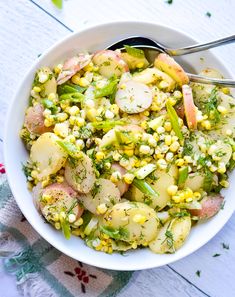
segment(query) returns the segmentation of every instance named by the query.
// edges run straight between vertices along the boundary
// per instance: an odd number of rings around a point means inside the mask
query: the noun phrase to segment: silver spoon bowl
[[[123,39],[109,46],[107,49],[114,50],[118,49],[125,50],[125,45],[127,45],[142,49],[145,53],[147,58],[150,63],[154,61],[155,57],[160,53],[166,53],[171,56],[177,56],[189,54],[205,50],[234,42],[235,40],[235,35],[234,35],[206,43],[175,49],[169,48],[158,42],[152,39],[145,37],[135,36]],[[194,74],[187,73],[188,77],[189,77],[190,81],[198,83],[216,85],[226,87],[235,87],[235,81],[230,79],[221,79],[211,78]]]

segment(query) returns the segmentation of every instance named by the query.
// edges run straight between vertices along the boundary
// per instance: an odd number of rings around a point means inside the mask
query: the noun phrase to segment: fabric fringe
[[[0,258],[6,258],[10,256],[19,252],[20,250],[19,246],[14,238],[10,233],[6,232],[0,232]]]

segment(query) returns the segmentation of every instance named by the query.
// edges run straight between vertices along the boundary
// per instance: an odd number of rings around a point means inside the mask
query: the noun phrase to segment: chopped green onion
[[[183,186],[186,180],[187,180],[188,174],[188,166],[184,167],[183,167],[179,169],[178,185],[179,187]]]
[[[51,0],[52,2],[57,8],[62,9],[63,4],[63,0]]]
[[[73,84],[69,83],[67,83],[65,84],[59,85],[57,88],[57,92],[59,96],[64,95],[62,94],[72,93],[79,92],[77,93],[82,93],[87,89],[83,87],[81,87],[78,85]]]
[[[93,127],[97,129],[98,130],[107,129],[111,129],[117,125],[125,125],[126,123],[122,120],[113,121],[107,120],[108,121],[93,122],[91,123]]]
[[[157,196],[158,197],[159,195],[160,194],[156,192],[146,181],[138,179],[134,178],[136,179],[134,179],[132,184],[136,187],[143,193],[146,195],[155,196],[155,197]]]
[[[136,48],[133,47],[128,45],[124,45],[124,47],[127,53],[132,56],[138,58],[145,58],[144,51],[140,49]]]
[[[108,82],[104,87],[100,89],[96,89],[94,92],[95,98],[97,98],[109,96],[116,92],[118,80],[116,79],[110,78]]]
[[[75,103],[79,103],[83,101],[85,97],[83,94],[76,92],[72,93],[67,93],[60,96],[59,98],[61,101],[64,100],[68,100]]]
[[[73,158],[78,159],[76,158],[80,158],[82,153],[80,151],[77,146],[69,142],[58,140],[57,142],[68,154],[69,155]]]
[[[203,189],[207,192],[209,193],[211,191],[213,179],[213,174],[207,169],[205,173],[205,176],[203,184]]]
[[[86,235],[90,235],[90,234],[94,229],[95,228],[96,228],[98,223],[98,219],[96,217],[92,217],[91,219],[84,230],[84,234]]]
[[[50,109],[52,113],[55,113],[57,111],[57,107],[54,105],[53,101],[52,101],[48,99],[43,99],[42,102],[43,106],[48,109]]]
[[[108,235],[108,236],[117,240],[123,240],[128,239],[129,235],[129,231],[125,228],[123,227],[119,227],[121,228],[117,229],[107,226],[100,226],[100,230],[104,233]]]
[[[148,164],[140,168],[134,173],[137,179],[143,179],[151,173],[156,169],[156,165],[154,164]]]
[[[172,127],[177,137],[181,140],[183,140],[183,136],[179,125],[179,119],[177,114],[174,108],[170,103],[171,102],[166,102],[167,111],[172,125]]]
[[[71,231],[70,227],[69,222],[66,221],[66,219],[64,219],[60,221],[61,223],[61,225],[62,231],[66,239],[70,239],[71,235]]]

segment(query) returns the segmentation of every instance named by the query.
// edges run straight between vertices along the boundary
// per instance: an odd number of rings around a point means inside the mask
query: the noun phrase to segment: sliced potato
[[[40,71],[36,72],[38,73],[39,81],[42,83],[40,87],[42,90],[40,93],[41,96],[44,97],[48,96],[51,92],[52,93],[56,94],[57,90],[57,83],[55,78],[52,72],[49,67],[44,67],[38,70]],[[40,81],[40,77],[43,79],[44,76],[48,78],[45,82],[41,81]]]
[[[68,160],[65,166],[65,178],[70,186],[74,189],[82,193],[87,193],[91,190],[94,185],[96,179],[92,161],[86,154],[82,153],[81,158],[77,159]]]
[[[97,212],[97,206],[101,204],[105,204],[107,208],[111,207],[120,201],[120,194],[119,190],[110,180],[101,178],[94,183],[90,193],[89,193],[85,195],[81,195],[79,198],[82,202],[85,208],[89,210],[91,212],[95,214],[99,214]]]
[[[148,108],[149,108],[152,102],[152,93],[149,87],[143,83],[132,80],[130,80],[123,85],[125,86],[121,86],[116,93],[115,98],[116,103],[122,111],[127,113],[129,114],[133,114],[142,112]]]
[[[39,206],[42,213],[45,218],[50,221],[50,218],[53,213],[59,213],[63,210],[66,214],[69,211],[74,214],[75,214],[76,218],[76,219],[80,218],[83,212],[83,208],[77,203],[78,199],[78,195],[67,183],[63,182],[64,183],[56,183],[52,184],[41,190],[41,192],[38,198],[39,202]],[[45,200],[44,202],[43,196],[50,197],[50,198]]]
[[[220,210],[222,205],[224,201],[224,198],[219,194],[214,194],[216,195],[211,195],[202,199],[200,202],[201,204],[201,209],[191,209],[190,212],[192,215],[196,216],[200,219],[207,219],[213,216]]]
[[[121,240],[129,242],[135,242],[139,244],[147,243],[153,240],[156,236],[159,222],[155,211],[151,208],[145,204],[138,202],[131,202],[127,201],[115,205],[109,210],[108,210],[103,219],[103,225],[107,227],[120,232]]]
[[[171,198],[167,191],[167,188],[171,185],[175,184],[178,171],[176,166],[172,166],[170,170],[168,171],[169,172],[156,170],[153,175],[158,179],[154,181],[151,185],[154,190],[159,194],[159,196],[153,197],[154,196],[149,197],[144,194],[137,188],[133,185],[131,185],[130,190],[127,195],[128,198],[134,201],[143,202],[147,204],[151,207],[155,209],[160,210],[164,208],[170,200]]]
[[[56,173],[65,163],[67,158],[67,154],[61,147],[57,142],[60,139],[53,133],[48,132],[41,135],[33,144],[31,148],[30,155],[32,162],[36,164],[37,170],[39,171],[38,178],[41,179],[48,176],[48,175]]]
[[[226,165],[230,160],[232,155],[232,148],[230,144],[223,142],[220,140],[219,140],[214,144],[216,148],[213,153],[212,156],[212,158],[214,154],[215,156],[216,157],[221,158],[217,161],[222,162]],[[210,149],[209,150],[210,152]]]
[[[197,191],[201,189],[203,189],[204,177],[202,174],[198,173],[190,173],[188,176],[188,177],[185,183],[185,187],[186,187],[190,188],[193,192]]]
[[[146,84],[152,84],[158,82],[156,81],[161,81],[163,80],[168,83],[168,88],[167,86],[166,91],[170,91],[174,89],[175,85],[175,81],[167,74],[154,67],[152,68],[148,68],[138,73],[134,74],[132,79],[135,81],[140,82]]]
[[[166,73],[170,76],[181,86],[184,84],[188,84],[189,83],[189,79],[187,75],[183,69],[173,58],[168,55],[164,53],[162,53],[158,55],[154,62],[154,66]]]
[[[130,70],[136,69],[141,67],[137,67],[140,65],[142,66],[141,68],[146,68],[149,64],[149,63],[145,57],[140,57],[142,58],[136,57],[131,55],[126,52],[122,52],[124,53],[121,53],[121,57],[127,64]]]
[[[173,253],[182,246],[184,242],[188,236],[191,228],[191,220],[190,216],[186,216],[186,217],[174,219],[172,221],[168,222],[162,227],[161,227],[157,236],[149,245],[150,249],[155,253],[161,254],[166,253]]]
[[[116,184],[120,192],[121,197],[124,193],[128,191],[129,185],[130,184],[125,183],[125,181],[123,180],[119,180]],[[123,176],[126,172],[126,169],[123,167],[118,164],[120,163],[113,163],[111,167],[111,170],[112,172],[117,171]]]
[[[128,71],[129,69],[127,64],[120,56],[117,52],[110,50],[103,50],[98,52],[93,56],[93,60],[94,64],[98,66],[100,74],[108,78],[115,75],[115,76],[120,77],[123,73]]]

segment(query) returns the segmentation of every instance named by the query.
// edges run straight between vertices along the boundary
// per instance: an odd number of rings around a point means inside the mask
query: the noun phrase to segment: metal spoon
[[[153,61],[156,56],[156,52],[166,53],[171,56],[177,56],[189,54],[205,50],[222,45],[231,43],[235,41],[235,35],[234,35],[206,43],[202,44],[194,45],[182,48],[176,49],[171,49],[158,42],[151,39],[150,38],[135,36],[123,39],[109,46],[107,49],[114,50],[118,49],[123,50],[125,49],[125,45],[133,46],[144,50],[148,57],[149,62],[153,62]],[[230,79],[221,79],[211,78],[203,76],[187,73],[188,77],[189,77],[190,81],[199,83],[216,85],[220,86],[229,87],[235,87],[235,81]],[[150,54],[154,51],[154,55]]]

